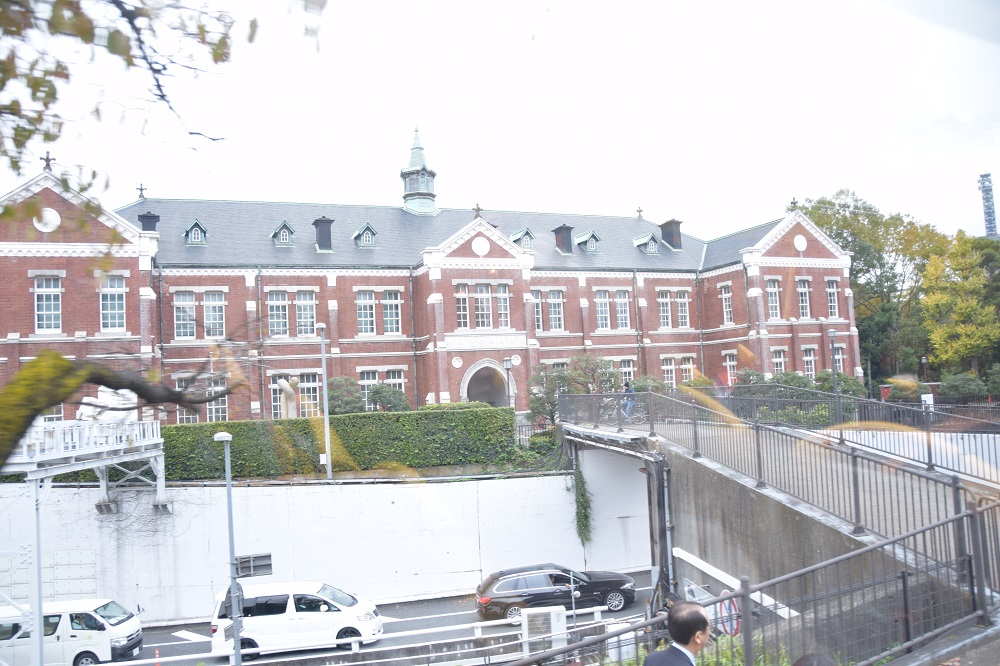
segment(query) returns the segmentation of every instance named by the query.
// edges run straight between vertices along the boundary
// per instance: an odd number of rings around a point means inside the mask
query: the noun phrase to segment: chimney
[[[329,219],[325,216],[321,216],[312,223],[316,230],[316,244],[319,251],[332,251],[332,241],[331,228],[334,220]]]
[[[156,232],[156,227],[161,217],[148,211],[147,212],[139,215],[138,220],[141,226],[141,230],[145,232]]]
[[[673,249],[677,250],[681,249],[681,242],[680,225],[683,223],[675,218],[661,224],[660,225],[662,240]]]
[[[555,234],[555,240],[557,249],[565,253],[573,253],[572,233],[573,227],[564,224],[551,231]]]

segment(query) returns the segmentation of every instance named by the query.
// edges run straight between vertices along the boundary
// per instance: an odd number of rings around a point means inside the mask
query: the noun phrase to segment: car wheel
[[[258,644],[252,639],[241,639],[240,643],[241,651],[241,657],[243,661],[250,661],[256,659],[260,656],[259,653],[243,654],[243,650],[255,650],[258,648]]]
[[[505,612],[505,617],[509,620],[520,619],[523,606],[519,604],[513,604],[508,606]]]
[[[348,627],[341,630],[337,635],[337,640],[356,638],[360,637],[361,635],[360,631],[352,627]],[[348,642],[343,643],[338,643],[338,647],[346,649],[352,649],[352,643]]]
[[[624,594],[617,590],[612,590],[605,595],[605,605],[612,611],[616,612],[624,608],[626,604],[626,600]]]
[[[95,666],[100,663],[99,659],[92,653],[88,652],[84,652],[76,656],[74,660],[74,666]]]

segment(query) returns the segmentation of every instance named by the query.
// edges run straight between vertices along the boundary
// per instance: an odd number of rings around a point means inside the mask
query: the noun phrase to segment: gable
[[[81,207],[47,186],[38,191],[14,200],[8,199],[2,203],[11,213],[9,218],[0,222],[0,243],[48,243],[102,245],[129,245],[138,240],[138,230],[126,223],[124,227],[106,222],[96,204]]]
[[[796,211],[787,217],[761,240],[758,247],[762,257],[771,258],[840,259],[848,254],[800,212]]]
[[[445,256],[452,258],[465,259],[469,258],[488,259],[512,259],[515,253],[505,244],[497,243],[495,239],[484,233],[476,233],[456,247]]]

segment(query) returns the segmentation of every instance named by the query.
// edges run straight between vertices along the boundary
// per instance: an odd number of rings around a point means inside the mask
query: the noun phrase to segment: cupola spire
[[[410,156],[409,165],[400,172],[400,176],[404,184],[404,209],[412,213],[422,215],[433,215],[439,212],[435,202],[434,184],[435,172],[427,167],[423,147],[420,142],[419,129],[416,128]]]

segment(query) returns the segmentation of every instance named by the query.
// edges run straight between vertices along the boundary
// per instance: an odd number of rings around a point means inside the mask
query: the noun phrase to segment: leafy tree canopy
[[[365,412],[365,406],[360,385],[356,380],[350,377],[334,377],[328,380],[328,399],[329,411],[330,415]]]
[[[369,402],[375,405],[378,410],[390,412],[411,411],[412,407],[403,391],[395,387],[385,384],[377,384],[369,388],[368,396]]]

